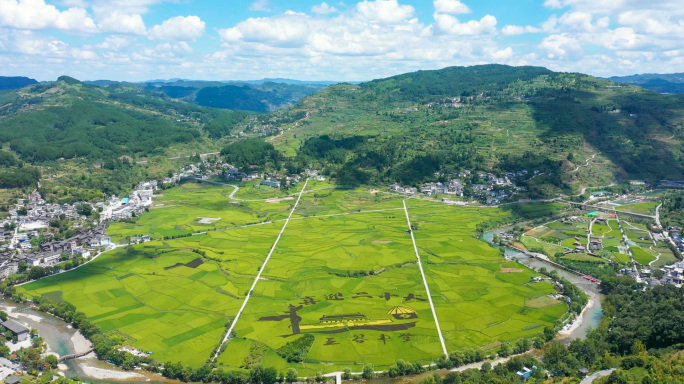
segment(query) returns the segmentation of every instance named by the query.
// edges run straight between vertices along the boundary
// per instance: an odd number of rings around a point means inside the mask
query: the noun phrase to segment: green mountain
[[[37,83],[37,81],[33,79],[25,77],[10,77],[0,76],[0,90],[17,89],[25,87]]]
[[[541,175],[527,182],[531,196],[545,196],[560,192],[575,192],[583,186],[606,185],[615,180],[634,178],[657,181],[663,178],[684,178],[683,128],[684,96],[659,94],[636,86],[623,85],[581,74],[553,72],[543,68],[486,65],[470,67],[456,67],[435,71],[421,71],[356,85],[346,84],[334,85],[311,96],[289,109],[261,117],[258,123],[242,126],[241,130],[263,133],[263,127],[279,128],[269,141],[286,156],[285,166],[290,169],[321,168],[345,180],[395,182],[413,184],[436,178],[435,172],[454,173],[462,169],[500,172],[538,169]]]
[[[57,189],[70,185],[93,194],[122,192],[144,177],[160,175],[178,167],[167,159],[202,151],[207,152],[220,150],[220,144],[211,138],[221,137],[248,114],[241,112],[232,112],[202,107],[141,90],[137,85],[115,84],[103,87],[86,84],[64,75],[55,82],[37,84],[17,90],[0,93],[0,142],[6,153],[17,160],[15,165],[10,161],[2,167],[8,172],[16,173],[25,163],[39,167],[43,172],[44,186],[52,185]],[[26,186],[26,182],[1,184],[0,187]],[[50,173],[58,176],[46,178]]]
[[[631,84],[636,85],[655,91],[659,93],[676,94],[684,93],[684,73],[674,73],[672,74],[643,74],[620,77],[612,77],[608,79],[617,83]]]
[[[293,105],[305,97],[313,94],[327,86],[320,84],[294,84],[270,82],[264,82],[259,84],[211,82],[195,81],[184,81],[148,83],[141,84],[142,89],[152,92],[160,92],[170,97],[189,101],[202,106],[233,110],[240,110],[258,112],[267,112],[279,110]]]

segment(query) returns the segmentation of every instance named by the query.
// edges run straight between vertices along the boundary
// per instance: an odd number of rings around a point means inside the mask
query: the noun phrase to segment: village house
[[[260,184],[261,185],[263,185],[275,188],[279,188],[281,187],[281,183],[279,181],[271,180],[262,180]]]
[[[29,329],[15,321],[10,319],[1,323],[0,324],[11,332],[17,337],[18,341],[23,341],[28,339],[29,335]]]
[[[14,262],[6,262],[1,265],[0,266],[0,280],[3,280],[12,275],[18,272],[18,264]]]

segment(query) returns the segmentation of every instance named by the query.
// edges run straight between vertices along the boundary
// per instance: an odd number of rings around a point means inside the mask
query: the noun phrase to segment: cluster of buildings
[[[114,220],[122,220],[127,219],[142,213],[153,204],[153,193],[159,189],[157,181],[146,181],[140,183],[130,193],[128,197],[120,198],[113,195],[100,207],[102,211],[100,216],[101,221]]]
[[[280,188],[284,182],[286,187],[301,181],[304,177],[322,181],[326,180],[325,176],[321,175],[320,171],[307,169],[300,175],[285,176],[277,173],[260,173],[256,172],[250,173],[240,172],[236,167],[229,166],[223,173],[225,180],[232,181],[241,181],[262,180],[259,184],[275,188]]]
[[[680,252],[684,252],[684,238],[682,238],[679,230],[675,229],[671,229],[669,232],[669,235],[672,239],[675,245],[679,250]]]
[[[108,247],[111,243],[111,238],[105,234],[106,228],[105,223],[101,223],[94,228],[87,227],[80,230],[77,235],[68,239],[61,241],[51,241],[41,244],[37,251],[35,248],[25,251],[18,249],[13,252],[5,252],[0,255],[0,279],[4,279],[18,272],[19,268],[19,263],[25,262],[28,267],[51,267],[63,261],[72,259],[77,257],[90,258],[95,251]]]
[[[16,204],[9,209],[9,217],[0,223],[3,227],[13,227],[22,232],[39,230],[48,228],[50,221],[63,217],[67,219],[74,220],[81,217],[78,208],[83,203],[69,204],[47,204],[38,192],[34,192],[30,194],[28,199],[19,199]],[[4,232],[2,237],[6,238],[0,241],[7,241],[8,232]],[[12,246],[17,246],[16,242],[11,243],[9,249],[13,249]]]
[[[491,173],[483,173],[478,175],[477,179],[477,183],[471,183],[471,172],[467,170],[459,173],[457,178],[452,179],[447,182],[432,182],[421,185],[420,189],[412,187],[404,187],[395,184],[389,187],[392,191],[410,196],[420,193],[427,196],[450,195],[463,197],[466,184],[471,185],[473,196],[489,204],[498,204],[505,200],[510,198],[522,191],[524,191],[524,187],[518,187],[512,180],[524,178],[531,173],[526,170],[516,172],[509,172],[500,177]],[[533,171],[534,176],[540,173],[537,171]],[[443,176],[440,173],[435,176]]]

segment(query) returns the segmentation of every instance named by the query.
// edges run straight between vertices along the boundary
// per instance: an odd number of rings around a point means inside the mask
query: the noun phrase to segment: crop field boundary
[[[217,348],[211,361],[215,361],[221,353],[221,350],[223,346],[230,338],[232,332],[247,304],[250,298],[252,293],[255,288],[273,253],[285,230],[292,216],[296,209],[310,179],[307,179],[299,194],[297,199],[284,224],[279,234],[271,248],[264,262],[260,268],[258,273],[240,308],[227,331],[223,339]]]
[[[412,228],[407,206],[406,205],[406,199],[402,202],[407,221],[408,226],[412,241],[416,257],[417,257],[417,262],[421,275],[426,291],[427,296],[429,303],[434,319],[437,331],[443,351],[444,355],[448,357],[448,353],[445,342],[436,313],[432,298],[424,271],[422,265],[422,263]]]

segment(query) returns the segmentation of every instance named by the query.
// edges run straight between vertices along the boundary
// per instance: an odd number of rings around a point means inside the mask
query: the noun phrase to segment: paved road
[[[419,252],[416,243],[408,211],[406,204],[406,200],[404,200],[403,205],[408,225],[409,231],[413,244],[414,249],[417,259],[419,268],[424,284],[426,291],[427,297],[431,308],[438,334],[443,350],[444,355],[448,355],[448,353],[439,323],[433,303],[431,295],[427,281],[424,272]]]
[[[580,384],[589,384],[593,383],[596,379],[603,377],[608,376],[614,371],[617,369],[613,368],[611,369],[605,370],[597,372],[583,379]]]
[[[245,298],[245,299],[236,316],[232,322],[224,338],[221,342],[212,359],[214,362],[221,352],[222,347],[230,338],[232,332],[246,306],[251,296],[251,295],[268,263],[292,216],[305,190],[309,180],[307,179],[295,203],[279,234],[269,252],[264,262],[260,268],[258,273],[255,278],[253,283]]]

